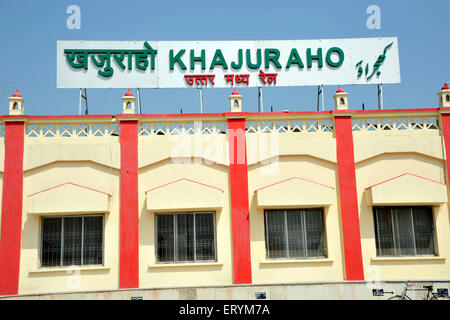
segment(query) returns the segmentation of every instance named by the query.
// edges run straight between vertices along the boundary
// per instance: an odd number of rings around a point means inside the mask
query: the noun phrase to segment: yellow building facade
[[[439,93],[440,108],[360,111],[349,109],[346,92],[337,90],[334,111],[312,112],[242,113],[242,97],[235,91],[230,97],[230,112],[217,114],[148,115],[134,113],[134,98],[129,91],[123,98],[123,114],[107,116],[27,116],[23,111],[23,99],[18,92],[10,100],[10,115],[0,116],[0,181],[2,210],[0,248],[0,295],[8,295],[144,288],[282,284],[317,282],[364,281],[376,277],[380,280],[450,280],[450,221],[448,197],[448,180],[450,140],[450,91],[445,85]]]

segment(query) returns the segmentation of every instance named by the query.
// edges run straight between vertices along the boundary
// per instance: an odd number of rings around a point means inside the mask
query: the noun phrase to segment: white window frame
[[[434,207],[425,205],[423,206],[374,206],[372,211],[374,215],[374,221],[377,233],[377,237],[375,239],[376,255],[379,257],[422,257],[430,257],[438,255],[437,251],[436,230]],[[426,207],[430,208],[431,212],[432,220],[432,230],[433,250],[433,254],[417,254],[416,241],[414,230],[413,207]],[[396,229],[398,229],[394,227],[394,219],[392,218],[393,212],[392,210],[396,208],[409,208],[410,212],[412,231],[414,242],[414,254],[404,255],[406,254],[397,254],[398,247],[396,244]],[[394,255],[379,254],[380,243],[379,222],[377,208],[382,208],[384,207],[390,209],[390,213],[391,217],[393,246]]]
[[[105,214],[91,214],[87,215],[75,215],[45,216],[41,216],[40,223],[40,235],[39,262],[40,268],[67,268],[71,266],[63,266],[63,258],[64,248],[63,244],[64,238],[64,218],[82,218],[82,224],[81,247],[81,264],[76,266],[104,266],[105,260]],[[84,245],[84,217],[103,217],[102,222],[102,264],[83,264],[84,252],[83,253]],[[44,236],[42,228],[43,224],[43,220],[47,218],[61,218],[61,243],[60,264],[57,266],[42,266],[43,244],[43,236]]]
[[[213,262],[217,262],[217,239],[216,232],[217,234],[216,225],[216,211],[199,211],[191,212],[187,212],[167,212],[155,213],[155,260],[157,264],[184,263],[196,263]],[[214,259],[206,260],[197,260],[196,247],[196,231],[195,227],[196,223],[195,214],[213,214],[213,231],[214,243]],[[178,253],[177,238],[177,221],[176,216],[183,214],[194,214],[193,221],[194,249],[194,260],[177,260]],[[173,261],[158,261],[158,250],[159,246],[158,241],[158,215],[173,215],[174,217],[173,221],[174,225],[174,230],[173,228],[174,236],[174,257]]]
[[[302,208],[264,209],[264,215],[265,225],[264,223],[265,231],[265,241],[266,255],[266,259],[270,260],[293,259],[299,259],[297,260],[306,259],[322,259],[327,258],[327,253],[328,249],[327,242],[326,230],[325,217],[325,209],[322,207],[318,208]],[[324,240],[323,238],[324,246],[324,255],[320,256],[315,256],[307,257],[309,256],[299,257],[291,257],[289,251],[288,229],[287,222],[287,215],[288,211],[293,210],[306,211],[312,209],[321,210],[323,232]],[[267,213],[273,210],[284,211],[278,214],[283,214],[284,218],[284,231],[285,251],[286,255],[283,257],[269,257],[268,234],[268,228]],[[302,232],[302,236],[307,250],[306,232]],[[306,226],[305,217],[306,212],[302,215],[303,225]]]

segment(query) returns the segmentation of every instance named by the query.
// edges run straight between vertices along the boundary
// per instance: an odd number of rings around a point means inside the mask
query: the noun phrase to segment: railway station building
[[[287,286],[302,283],[350,283],[367,281],[376,276],[379,281],[421,280],[450,282],[450,226],[449,203],[450,139],[450,89],[445,84],[438,93],[439,107],[417,109],[353,110],[350,95],[339,87],[334,96],[334,109],[330,111],[304,112],[246,112],[245,100],[236,89],[229,97],[230,111],[222,113],[176,114],[140,114],[135,111],[135,97],[129,89],[118,103],[123,113],[113,115],[37,116],[27,115],[24,98],[18,91],[9,98],[9,114],[0,116],[0,188],[1,192],[0,249],[0,295],[5,296],[146,289],[256,286],[260,292],[274,285]]]

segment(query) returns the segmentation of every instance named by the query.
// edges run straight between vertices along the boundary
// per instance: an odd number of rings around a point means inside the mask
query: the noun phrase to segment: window
[[[319,208],[317,209],[299,209],[277,210],[265,210],[266,248],[268,258],[308,258],[325,257],[325,241],[323,217],[323,210]]]
[[[103,264],[103,231],[104,227],[103,216],[79,216],[75,217],[48,217],[42,218],[41,235],[41,267],[50,267],[76,265],[99,265]]]
[[[435,255],[433,212],[431,207],[418,206],[416,207],[374,207],[374,218],[377,256],[404,256],[431,255]]]
[[[202,261],[216,261],[215,214],[211,212],[204,213],[200,212],[198,213],[156,214],[157,238],[157,244],[156,249],[158,262],[179,262]]]

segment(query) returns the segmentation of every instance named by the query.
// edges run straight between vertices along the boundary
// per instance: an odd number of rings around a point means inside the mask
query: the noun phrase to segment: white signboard
[[[57,88],[181,88],[212,87],[223,88],[242,87],[293,86],[400,83],[400,74],[398,40],[395,36],[391,38],[368,38],[346,39],[249,41],[64,41],[57,41]]]

